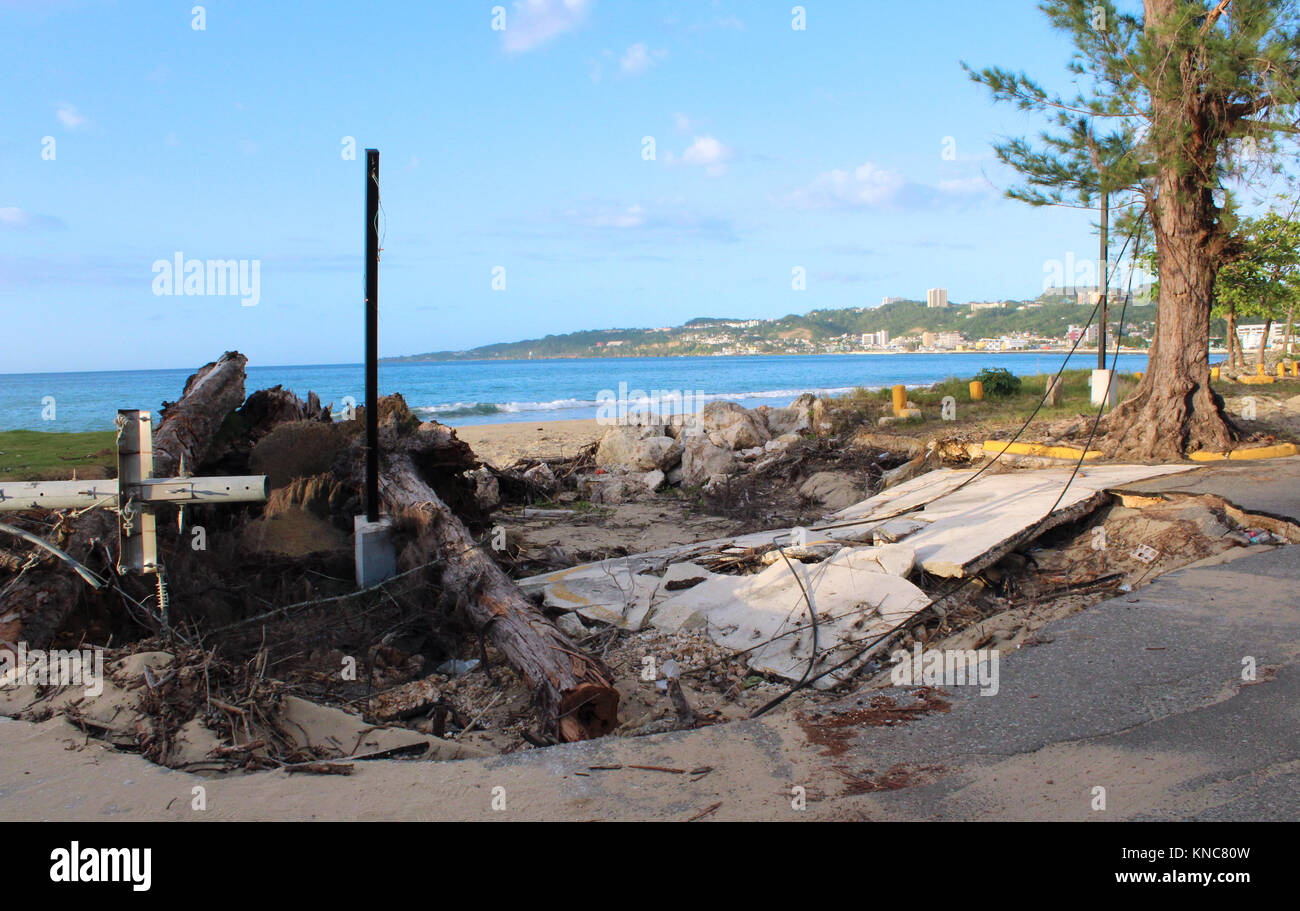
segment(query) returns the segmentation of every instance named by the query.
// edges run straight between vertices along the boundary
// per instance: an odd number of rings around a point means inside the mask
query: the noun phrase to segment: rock
[[[582,477],[578,481],[577,486],[578,494],[593,504],[610,505],[619,505],[635,493],[630,490],[625,474],[605,474]]]
[[[610,428],[602,438],[596,454],[596,464],[603,468],[621,468],[633,471],[669,470],[676,465],[680,458],[682,449],[681,444],[666,435],[642,436],[639,428],[619,426]]]
[[[800,441],[801,437],[797,434],[793,433],[785,433],[769,441],[764,445],[767,452],[778,452],[786,450],[792,445]]]
[[[830,510],[839,510],[860,502],[868,496],[865,486],[858,478],[844,472],[823,471],[815,473],[804,482],[799,489],[800,496],[818,502]]]
[[[771,435],[778,437],[785,434],[798,434],[811,431],[813,427],[812,418],[812,407],[816,397],[811,394],[800,395],[788,408],[769,409],[766,414],[768,428]]]
[[[714,445],[707,437],[696,436],[690,438],[686,444],[682,457],[682,483],[691,486],[702,486],[712,478],[724,476],[733,465],[733,453],[728,449]]]
[[[628,480],[643,484],[650,493],[658,491],[664,484],[667,477],[663,471],[657,469],[648,472],[632,474]]]
[[[574,613],[564,613],[555,618],[555,624],[558,629],[571,639],[577,642],[589,635],[588,629],[582,622],[579,616]]]
[[[752,448],[738,451],[735,454],[736,458],[744,460],[753,460],[762,456],[766,451],[763,446],[757,446]]]
[[[751,448],[763,445],[772,435],[757,416],[736,403],[719,401],[708,403],[700,412],[699,425],[715,445],[734,450]]]
[[[549,466],[544,463],[540,463],[523,472],[522,476],[524,480],[538,487],[549,494],[557,491],[559,487],[558,480]]]
[[[499,484],[495,475],[489,470],[485,468],[478,468],[468,474],[475,486],[474,497],[479,508],[485,511],[489,511],[500,505],[500,497]]]

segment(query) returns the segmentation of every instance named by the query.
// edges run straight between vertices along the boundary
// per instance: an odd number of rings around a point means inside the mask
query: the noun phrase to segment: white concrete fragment
[[[956,489],[976,473],[972,470],[936,470],[832,515],[831,523],[866,522],[903,513],[922,526],[905,537],[906,543],[915,550],[918,563],[930,574],[960,578],[968,564],[1039,522],[1058,501],[1056,512],[1087,500],[1110,487],[1188,470],[1193,466],[1100,465],[1083,467],[1066,490],[1071,470],[1067,468],[984,474],[961,490]]]
[[[818,619],[817,633],[818,661],[812,673],[822,672],[849,658],[866,643],[887,632],[929,603],[926,594],[900,576],[887,573],[885,566],[897,568],[904,559],[900,550],[881,555],[877,547],[843,548],[826,561],[814,565],[777,563],[752,576],[716,576],[660,604],[653,612],[650,623],[664,632],[703,627],[718,645],[746,653],[746,663],[756,671],[799,681],[808,669],[814,640],[804,591],[811,597]],[[847,677],[853,670],[852,663],[814,684],[825,688]]]

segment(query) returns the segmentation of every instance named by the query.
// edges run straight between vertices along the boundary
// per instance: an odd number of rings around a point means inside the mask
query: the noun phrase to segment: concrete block
[[[354,517],[354,549],[357,584],[362,588],[373,586],[396,575],[396,556],[392,533],[391,519],[382,516],[377,522],[369,522],[365,515]]]

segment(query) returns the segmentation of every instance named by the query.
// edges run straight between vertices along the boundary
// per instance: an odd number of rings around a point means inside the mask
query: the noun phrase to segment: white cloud
[[[667,51],[650,51],[643,41],[630,46],[624,54],[621,60],[621,67],[624,74],[635,75],[644,72],[666,56]]]
[[[510,53],[520,53],[529,51],[578,26],[584,21],[593,4],[593,0],[519,0],[513,4],[513,12],[508,15],[503,33],[503,48]]]
[[[821,174],[811,184],[785,196],[784,202],[795,207],[809,209],[929,209],[959,206],[989,194],[991,186],[983,176],[946,178],[932,185],[909,180],[902,173],[867,162],[851,170],[834,170]]]
[[[20,230],[27,229],[48,229],[62,227],[62,222],[57,218],[32,213],[17,207],[0,207],[0,228]]]
[[[643,227],[646,223],[646,215],[642,207],[637,203],[621,211],[611,212],[599,212],[583,214],[571,213],[574,218],[587,227],[602,228],[615,228],[626,229]]]
[[[678,157],[669,152],[665,159],[668,164],[680,164],[705,168],[708,175],[712,177],[720,176],[726,172],[726,164],[736,156],[733,150],[712,136],[696,136],[691,145]]]
[[[67,103],[61,103],[56,111],[56,117],[64,127],[70,130],[75,130],[86,124],[87,120],[78,110],[74,105]]]

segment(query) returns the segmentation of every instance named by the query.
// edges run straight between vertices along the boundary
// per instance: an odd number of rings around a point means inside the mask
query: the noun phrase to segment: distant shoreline
[[[514,362],[582,360],[685,359],[696,359],[760,357],[835,357],[924,355],[984,355],[1009,356],[1021,354],[1071,354],[1069,348],[1027,348],[1010,351],[977,349],[951,350],[811,352],[806,353],[776,352],[759,352],[736,354],[601,354],[547,355],[532,357],[501,357],[481,356],[477,357],[421,358],[404,357],[380,359],[380,363],[405,364],[433,363],[438,364],[481,362]],[[1148,355],[1151,349],[1123,347],[1118,352],[1125,355]],[[1097,348],[1081,347],[1073,351],[1073,356],[1097,353]],[[1211,348],[1209,354],[1226,354],[1226,349]],[[1107,349],[1107,357],[1115,353],[1114,349]]]

